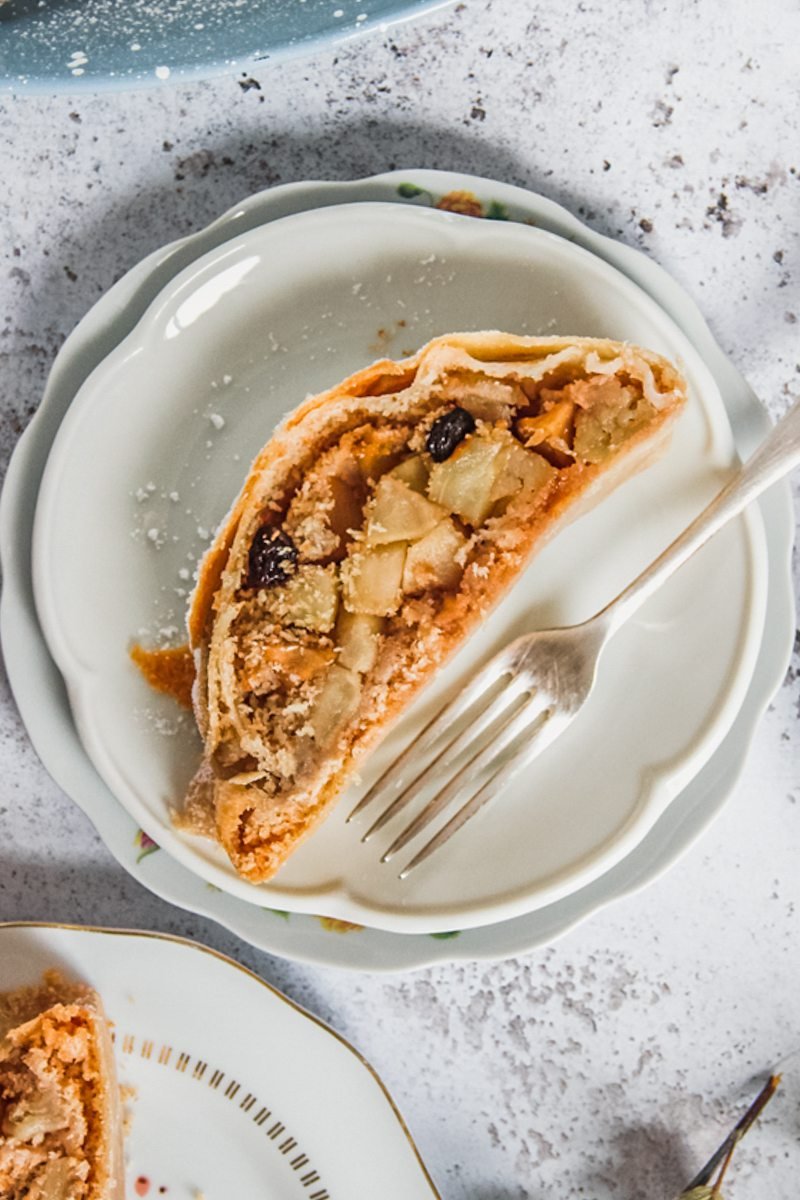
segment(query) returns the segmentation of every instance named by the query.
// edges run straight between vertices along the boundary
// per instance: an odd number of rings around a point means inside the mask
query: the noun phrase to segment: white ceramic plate
[[[9,467],[0,504],[0,549],[3,571],[0,623],[6,669],[25,724],[42,761],[62,788],[88,814],[121,866],[156,894],[188,910],[215,919],[257,947],[297,960],[361,970],[401,970],[447,961],[502,958],[548,944],[604,906],[643,887],[665,870],[704,832],[722,808],[742,768],[756,724],[786,671],[794,635],[794,609],[790,559],[794,526],[789,487],[781,483],[758,502],[765,519],[769,574],[767,620],[753,680],[732,728],[715,753],[632,853],[600,878],[558,902],[518,918],[482,928],[439,935],[401,935],[347,926],[319,917],[266,912],[213,889],[150,842],[113,797],[83,752],[60,675],[41,635],[34,608],[31,572],[31,542],[33,511],[45,462],[60,422],[83,381],[131,329],[176,272],[239,233],[291,213],[347,202],[374,200],[408,204],[448,203],[468,196],[477,211],[542,227],[578,243],[620,268],[648,292],[683,329],[711,369],[723,393],[739,453],[746,458],[769,428],[769,418],[742,377],[718,347],[694,302],[664,270],[636,251],[596,234],[560,206],[533,193],[491,180],[437,171],[402,171],[350,183],[289,184],[250,197],[203,230],[150,255],[103,296],[66,341],[51,373],[41,406],[19,443]]]
[[[347,1042],[240,965],[210,949],[180,939],[144,932],[13,924],[0,926],[0,991],[36,983],[48,968],[91,985],[100,993],[113,1026],[120,1084],[134,1091],[127,1103],[132,1120],[126,1142],[126,1195],[177,1200],[256,1200],[376,1200],[430,1200],[438,1196],[398,1111],[375,1072]]]
[[[629,340],[662,352],[682,365],[691,396],[666,457],[551,544],[364,771],[366,784],[454,683],[468,678],[479,662],[525,628],[577,623],[604,605],[680,531],[718,489],[736,453],[715,380],[689,342],[651,299],[620,273],[582,249],[543,231],[431,210],[363,203],[300,214],[243,234],[176,275],[128,337],[85,382],[58,432],[42,483],[33,542],[36,604],[47,639],[67,683],[83,743],[102,777],[138,822],[178,860],[233,896],[295,912],[318,912],[396,932],[439,932],[491,923],[546,905],[597,877],[631,850],[717,746],[735,716],[749,681],[763,629],[766,561],[756,513],[726,530],[678,575],[614,641],[588,707],[560,742],[432,862],[405,881],[344,821],[352,795],[270,882],[257,888],[239,879],[217,845],[174,831],[168,809],[183,793],[198,759],[198,743],[188,723],[152,696],[126,656],[131,637],[182,631],[189,572],[238,489],[247,466],[287,408],[370,361],[388,347],[400,354],[449,329],[494,327],[532,333],[554,329]]]

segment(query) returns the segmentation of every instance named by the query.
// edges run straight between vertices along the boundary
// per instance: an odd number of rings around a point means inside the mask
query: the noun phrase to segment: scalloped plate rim
[[[435,941],[424,935],[390,935],[367,929],[357,938],[331,936],[308,917],[295,918],[291,933],[280,923],[248,930],[239,905],[228,906],[210,893],[184,894],[194,881],[176,863],[168,879],[142,877],[131,849],[134,827],[122,811],[84,798],[92,789],[106,791],[75,744],[77,735],[59,693],[61,684],[30,609],[29,546],[15,535],[29,513],[22,490],[29,467],[42,469],[49,427],[65,408],[90,367],[124,336],[135,323],[142,293],[149,289],[148,305],[176,260],[225,240],[232,226],[261,224],[284,211],[366,198],[396,199],[397,187],[406,180],[444,192],[464,187],[503,201],[564,236],[574,237],[630,274],[679,322],[695,344],[701,343],[717,377],[726,381],[725,400],[744,412],[748,423],[735,431],[740,449],[747,454],[770,426],[769,418],[736,368],[721,351],[694,301],[666,271],[639,252],[593,231],[556,202],[514,185],[456,172],[408,169],[351,181],[307,181],[264,190],[231,207],[203,229],[166,245],[130,269],[90,310],[65,342],[48,378],[43,401],[12,455],[0,506],[0,553],[5,568],[0,617],[10,683],[26,723],[35,730],[35,748],[48,771],[80,800],[119,864],[165,900],[218,921],[254,946],[301,961],[356,969],[393,970],[424,967],[438,962],[507,957],[552,942],[613,901],[635,893],[659,876],[690,847],[720,812],[742,768],[758,722],[782,678],[791,653],[795,608],[791,574],[792,510],[788,485],[779,485],[761,500],[771,552],[769,605],[776,620],[767,625],[769,661],[763,651],[737,724],[705,770],[716,768],[715,794],[675,800],[670,811],[677,826],[663,818],[633,853],[588,888],[537,913],[464,934],[460,939]],[[26,690],[28,654],[38,655],[39,670],[52,686],[44,694],[55,702],[55,719],[68,759],[51,752],[36,699]],[[120,815],[128,837],[120,837]]]
[[[415,910],[382,906],[377,896],[358,898],[343,879],[283,888],[279,877],[258,890],[234,877],[227,862],[220,867],[199,854],[191,841],[170,830],[167,819],[149,828],[162,848],[208,883],[248,903],[272,906],[303,915],[325,910],[335,919],[396,933],[442,933],[455,925],[463,929],[498,923],[555,903],[606,872],[630,852],[683,789],[682,782],[696,775],[730,727],[747,691],[762,637],[766,563],[760,517],[756,509],[744,517],[752,568],[745,589],[749,602],[735,659],[723,691],[705,717],[708,725],[701,738],[657,770],[643,763],[652,779],[622,828],[598,841],[577,861],[537,886],[519,884],[513,892],[496,889],[489,899],[460,901],[453,894],[447,907]],[[128,360],[160,343],[165,314],[242,256],[268,259],[269,242],[299,236],[318,225],[334,235],[342,223],[348,228],[353,223],[352,204],[290,215],[256,230],[246,230],[181,270],[151,303],[134,328],[88,377],[69,409],[54,440],[39,491],[33,538],[34,594],[44,637],[66,681],[78,730],[90,758],[112,792],[141,826],[152,820],[139,788],[117,764],[97,725],[98,699],[105,692],[95,662],[83,661],[62,618],[50,566],[50,512],[62,509],[61,475],[73,457],[75,433],[112,388],[117,372],[127,373]],[[503,236],[521,244],[537,240],[563,255],[577,272],[599,263],[600,273],[618,277],[620,290],[634,311],[639,304],[654,323],[666,317],[668,331],[675,324],[652,299],[622,273],[587,250],[545,230],[528,229],[516,223],[477,222],[426,207],[403,209],[407,225],[439,226],[470,254]],[[732,439],[724,403],[715,380],[689,339],[679,330],[686,359],[716,440]],[[371,201],[363,206],[380,228],[394,206]],[[266,247],[259,249],[258,238],[267,236]]]

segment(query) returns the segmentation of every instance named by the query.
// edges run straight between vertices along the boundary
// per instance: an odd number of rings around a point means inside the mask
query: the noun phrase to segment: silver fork
[[[422,794],[434,780],[443,780],[441,787],[381,856],[386,863],[450,806],[462,800],[454,814],[399,873],[404,878],[442,846],[494,796],[552,743],[572,723],[593,690],[599,659],[609,640],[638,608],[709,539],[769,487],[800,463],[800,404],[798,400],[772,430],[762,444],[694,521],[619,595],[590,619],[575,626],[534,632],[516,639],[492,658],[450,703],[446,704],[373,785],[347,818],[350,822],[381,797],[389,803],[363,835],[364,843]]]

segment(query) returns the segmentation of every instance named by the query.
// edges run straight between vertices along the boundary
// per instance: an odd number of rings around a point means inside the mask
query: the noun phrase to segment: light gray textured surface
[[[722,344],[777,415],[800,390],[800,172],[797,71],[800,17],[791,0],[764,0],[755,19],[747,2],[542,4],[470,1],[447,13],[315,58],[261,71],[259,77],[112,96],[25,100],[1,105],[0,449],[3,464],[40,398],[47,371],[67,331],[116,278],[151,249],[206,222],[244,194],[273,183],[311,177],[342,178],[409,165],[461,168],[530,186],[567,205],[594,226],[652,254],[694,293]],[[402,977],[353,976],[287,964],[255,953],[214,925],[157,901],[118,868],[80,812],[50,783],[31,749],[5,686],[0,711],[0,917],[77,921],[156,928],[194,936],[236,956],[342,1031],[369,1057],[395,1095],[445,1200],[508,1200],[543,1196],[669,1200],[706,1157],[767,1068],[786,1056],[784,1088],[738,1157],[730,1195],[793,1199],[800,1153],[800,957],[797,906],[800,894],[800,658],[758,732],[744,777],[714,828],[669,874],[643,894],[603,912],[552,949],[502,964],[440,968]]]

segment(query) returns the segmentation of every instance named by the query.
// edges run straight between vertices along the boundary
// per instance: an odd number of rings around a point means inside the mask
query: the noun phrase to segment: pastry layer
[[[358,762],[405,706],[495,604],[538,549],[560,526],[655,456],[685,399],[684,383],[673,365],[651,352],[600,339],[529,338],[487,332],[436,338],[411,359],[379,362],[299,406],[264,447],[202,565],[190,615],[190,637],[196,656],[195,710],[206,753],[182,818],[191,828],[214,829],[239,873],[255,882],[267,879],[329,810]]]
[[[66,983],[51,972],[41,985],[0,996],[0,1195],[5,1200],[123,1200],[122,1133],[118,1091],[110,1035],[99,997],[90,989]]]

